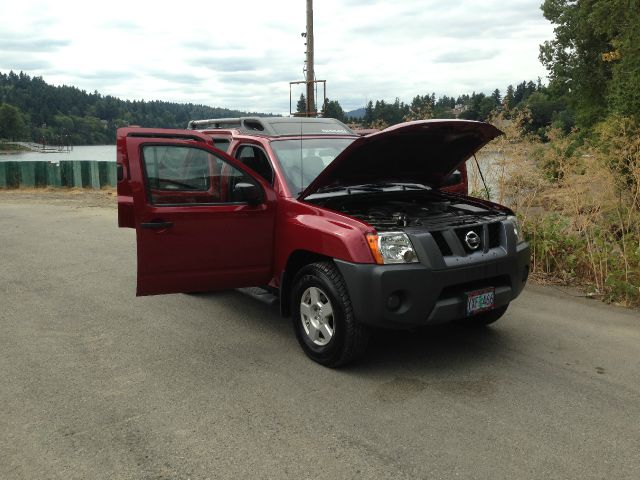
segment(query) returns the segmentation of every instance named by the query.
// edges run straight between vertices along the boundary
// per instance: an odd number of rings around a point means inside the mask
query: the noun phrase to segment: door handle
[[[161,221],[153,221],[151,222],[142,223],[141,222],[140,227],[146,229],[164,229],[169,228],[173,226],[173,222]]]

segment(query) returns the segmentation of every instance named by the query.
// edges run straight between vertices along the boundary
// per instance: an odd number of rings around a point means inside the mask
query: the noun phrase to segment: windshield
[[[353,142],[356,138],[320,138],[316,139],[272,140],[271,146],[280,163],[288,186],[293,196],[298,196],[319,174],[327,166],[349,145]]]

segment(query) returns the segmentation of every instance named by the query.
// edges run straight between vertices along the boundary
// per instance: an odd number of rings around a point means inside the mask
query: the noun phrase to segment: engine
[[[400,198],[371,197],[358,199],[343,196],[322,202],[323,206],[363,221],[371,225],[378,231],[390,231],[413,227],[431,230],[438,230],[461,225],[490,221],[493,217],[505,215],[503,213],[472,203],[468,203],[456,198],[449,198],[432,193],[428,195],[410,194],[404,195]]]

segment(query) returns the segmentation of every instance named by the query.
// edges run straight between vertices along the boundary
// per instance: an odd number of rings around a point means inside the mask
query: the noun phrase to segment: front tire
[[[311,359],[327,367],[336,367],[343,366],[355,360],[364,353],[369,337],[369,328],[355,321],[351,303],[343,277],[332,262],[318,262],[303,267],[295,278],[291,298],[291,309],[295,334],[300,346]]]

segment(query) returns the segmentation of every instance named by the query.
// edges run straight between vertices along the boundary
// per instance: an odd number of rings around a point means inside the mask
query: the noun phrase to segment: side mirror
[[[453,172],[444,179],[443,186],[452,186],[460,184],[462,181],[462,175],[460,171],[456,170]]]
[[[261,201],[261,192],[258,186],[253,183],[241,182],[236,184],[233,190],[234,194],[234,199],[238,201],[244,201],[251,205],[258,205]]]

